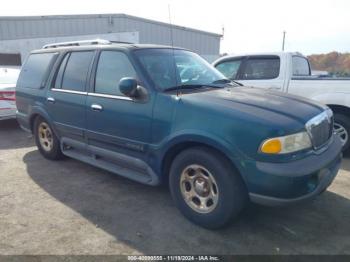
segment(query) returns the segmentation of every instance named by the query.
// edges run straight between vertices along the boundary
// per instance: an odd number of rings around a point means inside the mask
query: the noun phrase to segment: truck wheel
[[[45,158],[53,160],[57,160],[62,158],[63,156],[62,152],[61,152],[59,140],[53,132],[51,127],[46,120],[41,117],[37,117],[35,120],[34,125],[34,131],[35,141],[38,148],[40,152]]]
[[[231,222],[233,218],[237,217],[240,212],[246,203],[248,196],[244,183],[239,175],[229,162],[216,152],[207,148],[198,147],[186,150],[179,154],[174,160],[171,166],[170,171],[169,184],[172,197],[176,205],[183,214],[186,217],[191,221],[203,227],[211,229],[216,229],[224,226]]]
[[[343,151],[345,151],[349,149],[350,143],[349,137],[350,131],[350,118],[345,115],[336,113],[335,115],[334,113],[334,129],[339,135],[343,144]]]

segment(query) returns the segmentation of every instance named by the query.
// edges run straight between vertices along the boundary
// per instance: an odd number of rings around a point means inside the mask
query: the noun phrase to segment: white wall
[[[85,35],[62,37],[35,38],[29,39],[5,40],[0,41],[0,53],[20,53],[22,61],[23,63],[25,59],[30,52],[35,49],[40,49],[43,45],[51,43],[63,42],[81,40],[97,39],[97,38],[110,40],[115,41],[120,41],[134,43],[139,43],[139,32],[123,32],[121,33],[97,34],[89,35]]]

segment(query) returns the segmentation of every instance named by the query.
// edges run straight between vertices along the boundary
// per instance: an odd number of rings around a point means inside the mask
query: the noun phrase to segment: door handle
[[[102,111],[103,107],[101,105],[97,104],[92,104],[91,107],[93,111]]]
[[[55,103],[55,99],[53,97],[49,97],[48,96],[47,101],[51,103]]]

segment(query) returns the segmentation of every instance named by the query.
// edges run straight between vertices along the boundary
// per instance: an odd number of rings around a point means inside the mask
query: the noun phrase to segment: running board
[[[143,161],[139,159],[94,146],[68,138],[61,138],[61,149],[63,154],[67,156],[81,161],[119,175],[144,184],[151,185],[159,185],[159,178],[149,166]]]

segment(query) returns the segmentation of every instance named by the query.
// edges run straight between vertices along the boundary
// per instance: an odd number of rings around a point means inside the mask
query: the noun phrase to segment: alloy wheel
[[[53,138],[52,131],[48,124],[44,122],[41,122],[38,128],[38,135],[40,144],[43,150],[47,151],[45,152],[49,152],[52,150],[53,146]]]
[[[200,165],[190,165],[185,168],[181,174],[180,183],[181,192],[186,204],[190,207],[195,211],[199,213],[209,213],[214,210],[218,203],[219,195],[219,189],[216,182],[214,177],[212,175],[207,169]]]
[[[348,139],[348,133],[344,126],[343,126],[340,124],[335,122],[334,125],[334,130],[340,137],[342,144],[345,145],[347,143]]]

